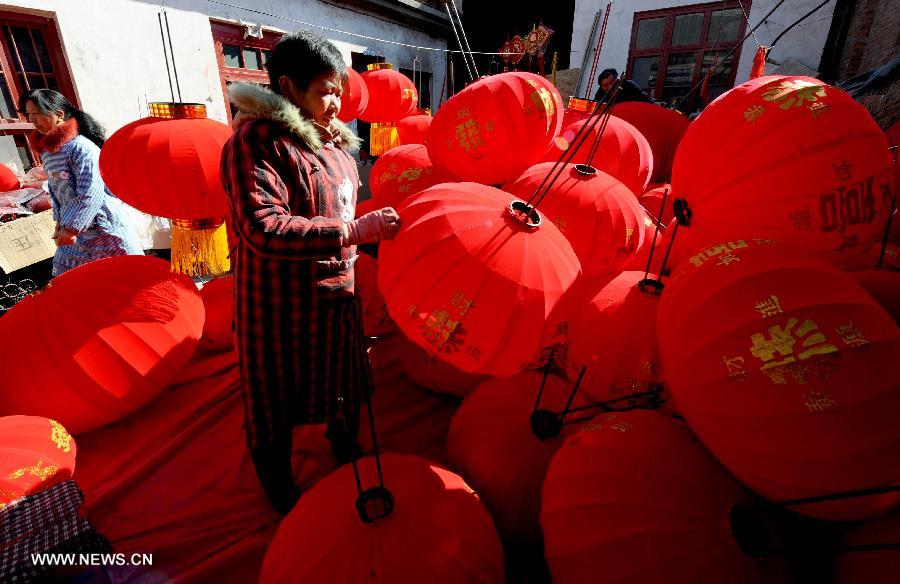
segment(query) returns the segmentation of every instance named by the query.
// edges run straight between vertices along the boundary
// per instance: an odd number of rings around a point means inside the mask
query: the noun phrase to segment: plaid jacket
[[[231,205],[234,228],[239,237],[235,270],[235,331],[243,381],[249,444],[257,447],[285,437],[294,423],[320,423],[333,414],[335,392],[340,393],[343,376],[339,371],[357,367],[355,353],[345,357],[349,362],[321,364],[335,351],[325,351],[337,342],[356,343],[344,328],[352,328],[352,316],[340,316],[353,308],[355,248],[340,247],[342,223],[353,219],[359,180],[355,161],[346,150],[359,142],[340,122],[328,130],[303,119],[296,107],[266,89],[242,83],[230,86],[231,101],[258,119],[243,123],[224,147],[221,166],[223,182]],[[323,320],[322,314],[337,311],[330,320]]]

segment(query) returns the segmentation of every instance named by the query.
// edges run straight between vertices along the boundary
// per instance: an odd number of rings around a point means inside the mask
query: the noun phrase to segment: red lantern
[[[203,302],[205,317],[202,336],[198,347],[210,351],[224,351],[231,350],[234,345],[233,327],[234,315],[234,278],[231,274],[218,278],[206,283],[200,291],[199,295]]]
[[[867,270],[847,274],[851,279],[871,296],[893,318],[896,323],[900,324],[900,272],[885,270]]]
[[[528,169],[515,181],[505,187],[507,191],[524,200],[529,200],[547,179],[548,175],[552,178],[561,170],[560,174],[539,204],[539,209],[567,237],[580,261],[585,276],[591,277],[605,271],[614,271],[630,258],[643,243],[644,231],[641,226],[644,213],[634,196],[620,181],[600,170],[592,174],[581,171],[572,163],[551,173],[554,163],[542,163]]]
[[[895,321],[849,278],[823,262],[774,247],[740,241],[696,255],[668,280],[659,307],[658,332],[666,380],[679,410],[710,449],[739,479],[762,495],[777,502],[881,486],[900,480],[897,466],[883,461],[900,459],[900,426],[886,413],[900,408],[900,380],[889,364],[900,360],[900,337]],[[896,494],[793,507],[798,512],[830,519],[858,519],[884,512],[900,499]]]
[[[373,165],[369,178],[369,183],[372,194],[373,203],[379,207],[398,207],[408,197],[434,185],[457,180],[453,176],[434,167],[428,155],[427,147],[420,144],[397,146],[381,156]]]
[[[16,499],[43,491],[70,478],[74,472],[76,461],[76,443],[63,426],[54,420],[35,416],[14,415],[0,418],[0,510]]]
[[[430,390],[463,398],[472,393],[478,386],[490,377],[466,373],[453,366],[430,355],[416,344],[404,339],[402,343],[403,347],[400,353],[400,358],[403,369],[408,378],[418,385]]]
[[[539,519],[541,490],[547,470],[554,455],[575,426],[566,426],[560,435],[542,440],[533,431],[530,421],[536,397],[543,381],[542,373],[531,371],[508,377],[489,379],[466,398],[452,420],[447,441],[448,454],[453,465],[476,491],[493,517],[503,540],[515,544],[535,544],[540,542],[541,535]],[[562,411],[572,390],[572,384],[562,378],[552,375],[545,382],[540,407],[556,412]]]
[[[591,425],[569,438],[552,461],[543,488],[541,516],[546,556],[554,583],[561,584],[601,581],[616,582],[664,582],[672,584],[706,582],[753,583],[785,581],[780,565],[744,555],[739,546],[743,541],[734,537],[735,523],[729,524],[734,508],[751,503],[752,497],[708,453],[682,422],[646,410],[597,416]]]
[[[834,583],[839,584],[889,584],[900,571],[900,549],[896,546],[900,539],[900,511],[850,527],[844,535],[841,542],[842,549],[838,551],[834,564]]]
[[[436,166],[465,180],[497,185],[512,181],[527,168],[539,161],[559,132],[562,119],[562,104],[560,94],[548,80],[530,73],[510,72],[479,79],[452,97],[439,109],[432,123],[428,138],[429,155]]]
[[[377,259],[365,253],[359,253],[355,266],[355,285],[356,293],[360,298],[363,314],[363,330],[366,335],[377,337],[382,336],[396,329],[388,314],[386,303],[377,286],[377,278],[378,264]]]
[[[114,421],[139,408],[171,384],[192,356],[202,333],[204,321],[203,304],[192,281],[188,277],[170,273],[167,262],[147,256],[117,256],[88,263],[56,278],[44,291],[17,304],[0,321],[0,353],[4,358],[4,382],[0,392],[0,415],[23,414],[46,416],[59,421],[75,435]]]
[[[645,191],[653,170],[653,154],[648,142],[634,126],[614,116],[608,116],[609,120],[603,133],[599,147],[591,163],[592,166],[613,176],[627,186],[636,198]],[[576,137],[583,126],[592,123],[589,119],[575,123],[563,129],[560,137],[546,153],[542,160],[556,162],[575,141]],[[602,128],[604,119],[600,119],[588,133],[586,138],[571,160],[571,164],[583,164],[587,162],[591,150]]]
[[[370,135],[370,155],[379,156],[392,148],[400,145],[396,124],[403,118],[414,112],[418,101],[418,95],[413,81],[404,75],[394,70],[390,63],[376,63],[368,66],[368,70],[361,75],[369,92],[369,103],[359,118],[372,124]]]
[[[172,218],[172,270],[190,275],[221,274],[230,270],[228,242],[224,219],[229,210],[219,171],[222,148],[233,133],[230,127],[217,121],[206,119],[205,106],[197,104],[151,104],[153,116],[130,123],[116,131],[102,147],[100,159],[100,168],[105,184],[118,197],[135,208],[152,215]]]
[[[393,583],[443,581],[497,583],[504,581],[503,551],[490,517],[476,496],[460,477],[419,457],[391,454],[380,457],[386,485],[395,499],[393,510],[387,517],[363,524],[354,503],[358,495],[352,466],[345,465],[323,479],[302,496],[296,506],[281,523],[265,555],[260,578],[260,584],[303,582],[380,582]],[[374,457],[358,461],[363,485],[378,484]],[[298,542],[302,542],[303,552],[298,554]]]
[[[9,167],[4,164],[0,164],[0,192],[7,192],[19,189],[22,187],[18,177]]]
[[[425,144],[427,135],[432,121],[431,109],[425,108],[418,108],[418,114],[408,116],[400,120],[397,124],[397,128],[400,142],[402,145],[419,144]]]
[[[369,94],[367,86],[361,75],[351,68],[346,69],[347,75],[347,79],[343,87],[343,93],[341,97],[341,109],[338,115],[339,119],[348,123],[360,117],[367,108],[369,100]]]
[[[639,197],[640,204],[654,217],[659,217],[661,211],[663,211],[662,207],[664,198],[668,204],[674,201],[674,197],[671,189],[671,185],[667,183],[657,184],[659,183],[651,183],[648,187],[647,191]]]
[[[406,336],[428,352],[467,372],[496,375],[513,375],[538,349],[542,327],[554,306],[579,275],[580,265],[569,243],[551,222],[542,220],[537,212],[526,213],[509,193],[474,183],[448,183],[430,188],[409,198],[398,210],[402,219],[401,231],[393,241],[382,242],[379,257],[379,286],[387,301],[390,314]]]
[[[652,182],[669,182],[671,178],[672,167],[676,151],[682,137],[690,125],[689,119],[679,112],[658,105],[639,102],[626,102],[615,105],[612,111],[613,115],[631,124],[645,137],[650,146],[653,156],[653,173],[651,178]]]
[[[678,147],[671,184],[678,197],[685,199],[692,210],[691,230],[704,231],[708,239],[723,240],[758,238],[773,240],[797,250],[828,254],[832,261],[861,254],[881,234],[889,213],[893,170],[885,136],[866,109],[841,90],[813,78],[769,76],[750,81],[721,95],[692,123]]]

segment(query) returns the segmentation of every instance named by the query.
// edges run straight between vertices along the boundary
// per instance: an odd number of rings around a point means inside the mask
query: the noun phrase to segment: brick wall
[[[838,78],[845,79],[875,68],[900,56],[900,10],[898,10],[898,0],[859,0],[852,18],[838,72]]]

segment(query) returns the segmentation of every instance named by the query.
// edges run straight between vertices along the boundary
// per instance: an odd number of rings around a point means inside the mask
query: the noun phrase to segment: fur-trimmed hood
[[[318,152],[323,146],[325,141],[333,141],[336,146],[345,146],[354,150],[359,148],[361,141],[345,124],[336,119],[328,129],[304,117],[299,109],[285,98],[260,85],[248,83],[235,83],[228,87],[229,99],[238,109],[253,117],[272,120],[285,126],[295,135],[307,144],[313,152]]]

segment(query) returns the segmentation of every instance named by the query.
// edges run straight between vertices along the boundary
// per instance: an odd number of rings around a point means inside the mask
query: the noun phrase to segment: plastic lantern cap
[[[720,241],[741,238],[772,239],[799,251],[826,254],[833,262],[862,254],[883,231],[894,192],[892,162],[885,136],[866,109],[845,92],[810,77],[766,76],[743,84],[718,97],[688,128],[677,150],[671,182],[676,196],[685,200],[692,211],[691,229],[699,230]]]
[[[533,211],[524,223],[518,219],[527,215],[514,210],[515,198],[503,191],[475,183],[444,183],[408,198],[398,210],[404,222],[395,240],[382,243],[379,255],[379,286],[386,299],[390,315],[407,337],[431,354],[468,373],[510,375],[521,369],[538,350],[542,328],[551,311],[580,273],[580,265],[570,244],[554,225]]]
[[[427,148],[419,143],[393,148],[378,158],[371,170],[369,180],[373,203],[380,207],[399,207],[406,198],[434,185],[457,180],[454,176],[434,167],[429,157]]]
[[[336,584],[366,582],[431,582],[438,575],[447,582],[503,583],[503,551],[490,517],[476,496],[460,477],[419,457],[389,454],[380,457],[385,481],[393,495],[394,509],[387,517],[364,524],[353,503],[357,500],[357,488],[351,465],[345,465],[320,481],[302,497],[280,526],[266,553],[260,578],[261,584],[304,582],[332,582]],[[363,484],[374,484],[376,475],[374,458],[363,458],[359,463]],[[298,542],[302,542],[303,553],[297,553]]]
[[[14,415],[0,418],[0,510],[10,503],[22,497],[43,491],[70,478],[74,472],[76,461],[76,448],[75,441],[61,424],[51,419],[35,416]]]
[[[659,582],[692,584],[702,582],[756,583],[786,581],[780,565],[774,562],[745,556],[729,527],[729,516],[736,506],[749,504],[753,497],[703,447],[683,422],[652,412],[641,410],[597,416],[593,422],[570,437],[552,460],[543,488],[541,516],[546,556],[554,583],[563,584],[598,581],[621,582]]]
[[[900,409],[900,378],[890,365],[900,359],[900,335],[894,321],[869,295],[846,276],[824,262],[771,245],[740,240],[710,247],[692,258],[669,279],[658,310],[658,333],[665,377],[678,408],[710,450],[745,484],[772,501],[791,500],[882,486],[900,480],[900,469],[883,461],[900,459],[900,425],[883,413]],[[830,520],[861,519],[882,513],[900,500],[896,493],[791,507],[794,511]]]
[[[169,386],[192,357],[203,330],[204,308],[193,282],[186,276],[171,273],[167,262],[152,257],[127,255],[94,261],[60,275],[43,291],[18,303],[0,321],[0,353],[5,357],[4,382],[0,391],[0,415],[23,414],[46,416],[59,421],[71,432],[78,434],[112,422],[139,408]]]

